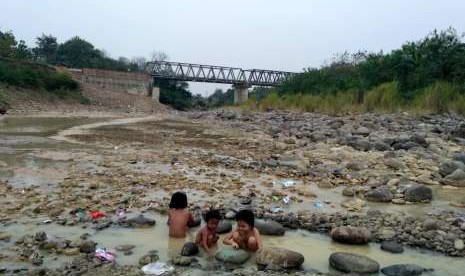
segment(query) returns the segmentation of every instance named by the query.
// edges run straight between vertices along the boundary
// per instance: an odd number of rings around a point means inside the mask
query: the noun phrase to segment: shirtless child
[[[197,234],[195,243],[200,246],[208,253],[209,257],[213,257],[215,252],[213,246],[216,244],[219,237],[216,233],[217,228],[221,219],[221,215],[218,210],[211,210],[206,213],[205,218],[206,226],[203,227]]]
[[[231,245],[233,248],[237,249],[239,248],[254,252],[258,250],[262,245],[261,237],[259,232],[254,226],[254,215],[252,211],[248,210],[240,210],[236,215],[237,227],[234,231],[230,233],[224,238],[223,243],[227,245]]]
[[[172,196],[169,206],[170,210],[168,212],[168,219],[167,223],[169,226],[169,236],[177,238],[184,238],[189,227],[194,221],[192,214],[186,209],[188,205],[187,201],[187,197],[185,193],[181,192],[175,192]]]

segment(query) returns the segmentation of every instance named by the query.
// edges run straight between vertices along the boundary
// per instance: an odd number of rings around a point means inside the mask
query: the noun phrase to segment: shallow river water
[[[35,118],[27,117],[0,120],[0,179],[7,180],[15,186],[43,185],[51,187],[66,177],[67,159],[38,157],[34,154],[43,149],[51,150],[58,149],[79,152],[79,145],[47,138],[61,130],[78,125],[94,123],[103,119],[92,119],[83,117],[75,118]],[[465,261],[461,258],[453,258],[440,254],[409,248],[402,254],[392,254],[379,250],[379,244],[371,244],[364,246],[348,246],[332,242],[328,236],[301,230],[288,230],[283,237],[263,237],[264,243],[268,245],[284,247],[302,253],[305,257],[304,268],[331,271],[328,264],[329,254],[338,251],[351,252],[367,256],[379,262],[382,267],[393,264],[410,263],[434,269],[429,275],[446,275],[459,276],[464,275]],[[116,261],[121,264],[135,264],[142,255],[153,249],[158,250],[161,261],[168,261],[171,256],[179,252],[184,240],[168,238],[166,217],[156,213],[147,213],[148,217],[156,218],[157,224],[154,228],[144,229],[129,229],[118,227],[112,227],[100,231],[74,226],[63,226],[42,223],[47,217],[38,217],[34,219],[25,219],[3,227],[2,232],[12,233],[12,241],[24,235],[42,231],[55,238],[76,239],[84,233],[90,233],[99,246],[112,249],[119,245],[127,244],[136,245],[132,255],[127,256],[119,253]],[[369,208],[395,212],[402,211],[415,214],[419,214],[443,208],[451,208],[448,201],[465,196],[462,190],[459,192],[438,187],[434,188],[435,199],[431,205],[402,206],[379,204],[370,204]],[[318,197],[307,202],[291,205],[290,211],[306,209],[314,211],[314,202],[324,199],[336,203],[341,201],[341,189],[320,189],[316,186],[311,188]],[[44,262],[47,267],[56,267],[66,261],[67,257],[46,256]],[[0,254],[15,254],[10,244],[0,242]],[[329,212],[339,210],[338,203],[336,207],[328,205],[319,211]],[[20,263],[7,263],[0,261],[0,265],[9,267],[24,266]],[[141,170],[147,169],[170,170],[167,166],[162,164],[157,168],[140,167]],[[187,239],[193,239],[195,232],[194,228]],[[210,261],[202,255],[201,262],[206,263]],[[254,265],[253,258],[245,265],[250,266]],[[79,164],[85,167],[86,163]]]

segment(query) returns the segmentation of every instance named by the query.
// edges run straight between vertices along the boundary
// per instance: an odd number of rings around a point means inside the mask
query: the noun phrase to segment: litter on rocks
[[[165,273],[174,271],[174,269],[173,267],[161,262],[153,262],[155,263],[150,263],[142,267],[142,271],[147,275],[162,275]]]
[[[106,216],[104,212],[102,211],[94,210],[96,211],[92,211],[90,214],[91,218],[94,220],[101,218]]]
[[[287,194],[282,200],[285,205],[286,203],[286,205],[290,203],[290,198]]]
[[[317,202],[313,204],[316,209],[318,210],[323,208],[324,206],[321,202]]]
[[[283,181],[273,182],[276,183],[280,184],[283,188],[287,188],[295,185],[296,184],[294,180],[281,180]]]
[[[115,254],[106,250],[105,248],[97,248],[95,251],[95,258],[96,258],[104,262],[113,262],[115,258]]]
[[[281,207],[279,206],[278,206],[274,206],[270,208],[271,212],[275,213],[280,212],[285,210]]]

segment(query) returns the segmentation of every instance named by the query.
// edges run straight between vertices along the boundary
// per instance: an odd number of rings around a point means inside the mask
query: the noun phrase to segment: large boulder
[[[454,154],[453,158],[455,161],[459,161],[465,164],[465,153],[457,153],[455,154]]]
[[[465,170],[465,164],[460,161],[446,161],[441,164],[439,169],[439,173],[444,177],[452,173],[458,169]]]
[[[193,221],[190,225],[189,223],[189,227],[191,227],[191,228],[200,226],[202,221],[202,216],[201,212],[197,210],[193,212]]]
[[[448,185],[459,187],[465,187],[465,171],[461,169],[458,169],[456,170],[447,176],[442,180],[442,183]]]
[[[367,228],[361,227],[342,226],[340,227],[336,227],[331,230],[330,235],[334,241],[346,244],[364,244],[368,243],[371,236],[370,232]]]
[[[275,221],[271,220],[256,220],[255,223],[255,227],[259,230],[260,234],[265,235],[280,236],[284,235],[285,231],[285,228],[279,223]]]
[[[216,230],[216,233],[219,234],[230,233],[228,232],[232,231],[232,223],[226,220],[221,220]]]
[[[126,219],[121,220],[119,223],[124,226],[126,227],[137,228],[146,228],[154,226],[156,223],[157,222],[153,219],[145,217],[143,214],[139,214],[138,216],[132,218]]]
[[[379,263],[367,257],[350,253],[341,252],[331,253],[329,260],[330,266],[340,271],[348,273],[355,273],[366,274],[375,273],[379,272],[379,267],[380,269]]]
[[[197,245],[195,243],[191,242],[188,242],[184,244],[181,251],[181,255],[184,256],[191,256],[195,255],[199,253],[199,249]]]
[[[417,276],[422,274],[425,270],[424,268],[417,265],[411,264],[396,264],[398,265],[393,265],[386,267],[381,270],[383,274],[384,274],[388,276]]]
[[[415,185],[411,187],[410,187],[405,190],[405,199],[410,202],[430,202],[432,199],[432,192],[431,188],[428,187],[423,185]]]
[[[300,253],[289,250],[283,248],[275,247],[263,247],[258,250],[255,257],[257,265],[266,267],[268,269],[292,269],[299,268],[303,264],[304,260],[304,256]]]
[[[392,200],[393,196],[392,192],[388,186],[383,185],[383,186],[378,187],[369,191],[365,194],[365,198],[369,201],[378,202],[389,202]]]
[[[450,132],[451,136],[462,138],[465,138],[465,123],[463,123],[461,124],[454,129],[454,130]]]
[[[87,254],[93,253],[95,250],[97,244],[94,241],[90,240],[84,240],[80,243],[79,248],[80,252]]]
[[[392,253],[402,253],[404,250],[403,245],[394,241],[385,241],[381,243],[381,247],[380,248],[384,251],[386,251]]]
[[[230,248],[225,248],[215,254],[215,258],[219,261],[226,263],[233,264],[242,264],[246,262],[250,257],[250,253],[244,250],[240,249],[238,250]]]

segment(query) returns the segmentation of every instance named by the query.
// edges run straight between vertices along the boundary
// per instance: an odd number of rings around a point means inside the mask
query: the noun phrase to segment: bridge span
[[[238,103],[245,102],[248,98],[248,89],[252,86],[265,86],[270,87],[279,85],[296,73],[282,71],[255,69],[244,69],[233,67],[206,65],[188,63],[161,61],[147,62],[147,70],[154,79],[153,93],[157,98],[159,94],[159,87],[156,87],[156,80],[169,80],[186,81],[216,83],[231,84],[235,90],[234,95],[234,103]]]

